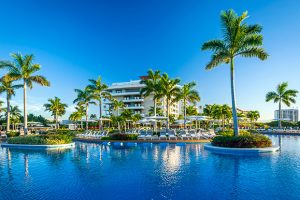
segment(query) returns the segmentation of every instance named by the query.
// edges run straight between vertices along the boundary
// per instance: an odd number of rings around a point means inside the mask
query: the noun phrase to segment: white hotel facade
[[[294,109],[294,108],[292,109],[281,109],[281,114],[282,120],[287,121],[293,122],[297,122],[299,121],[298,114],[299,116],[299,112],[298,109]],[[274,113],[274,119],[277,120],[279,119],[279,110],[275,110]]]
[[[107,91],[111,92],[112,97],[124,103],[125,107],[124,109],[128,109],[132,111],[132,112],[136,114],[140,114],[144,117],[149,116],[149,112],[150,108],[154,106],[153,96],[151,95],[144,98],[140,93],[141,89],[146,86],[140,83],[141,80],[134,80],[134,81],[114,83],[108,87]],[[179,101],[170,105],[170,113],[177,117],[181,114],[183,114],[183,102]],[[166,101],[163,97],[162,99],[157,100],[157,108],[161,108],[165,115],[167,109],[166,106]],[[104,115],[109,116],[110,114],[110,107],[111,103],[108,99],[104,99]],[[112,111],[112,114],[116,115],[116,111]],[[182,87],[179,84],[178,87]]]

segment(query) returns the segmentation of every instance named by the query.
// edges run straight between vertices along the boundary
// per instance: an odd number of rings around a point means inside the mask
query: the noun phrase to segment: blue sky
[[[233,9],[239,13],[248,9],[250,17],[247,22],[263,24],[264,46],[270,55],[269,59],[263,62],[256,59],[247,59],[241,58],[236,60],[236,90],[238,107],[246,110],[255,109],[260,111],[263,119],[272,119],[276,104],[265,102],[265,95],[269,90],[273,90],[279,82],[288,81],[291,88],[300,90],[299,77],[300,67],[299,50],[300,38],[300,1],[294,0],[254,0],[250,1],[232,0],[180,1],[174,0],[154,1],[138,0],[118,1],[114,0],[100,1],[73,1],[51,0],[46,1],[12,0],[8,1],[0,0],[1,9],[0,16],[0,60],[9,59],[10,52],[33,53],[36,57],[36,62],[42,64],[42,69],[40,73],[48,77],[51,82],[51,88],[35,87],[29,92],[28,103],[29,111],[49,117],[42,106],[48,99],[57,96],[70,106],[66,117],[73,110],[72,102],[75,97],[74,88],[83,88],[88,82],[88,78],[96,78],[100,74],[108,85],[113,82],[133,80],[146,73],[149,68],[159,69],[173,77],[178,77],[185,83],[193,80],[197,82],[199,91],[202,98],[201,104],[224,103],[230,104],[229,68],[225,64],[211,71],[205,71],[204,66],[209,61],[210,53],[200,51],[201,44],[207,40],[221,37],[219,14],[221,10]],[[22,92],[21,89],[13,99],[13,103],[22,107]],[[92,113],[97,113],[96,107],[91,107]],[[298,103],[292,106],[297,108],[300,101],[297,97]]]

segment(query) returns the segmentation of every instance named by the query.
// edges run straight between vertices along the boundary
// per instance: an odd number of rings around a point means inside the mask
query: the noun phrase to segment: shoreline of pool
[[[207,143],[211,141],[209,140],[203,140],[205,139],[197,140],[105,140],[90,138],[74,138],[73,141],[82,142],[93,142],[97,143],[110,142],[122,142],[139,143]]]

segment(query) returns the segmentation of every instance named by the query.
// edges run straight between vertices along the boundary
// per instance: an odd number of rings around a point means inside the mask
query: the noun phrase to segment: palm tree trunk
[[[8,93],[7,96],[7,123],[6,132],[8,133],[10,130],[10,99]]]
[[[156,113],[157,115],[156,110],[156,106],[157,108],[156,102],[156,98],[153,98],[154,104],[154,115],[156,119]],[[154,127],[155,132],[157,128],[157,123],[155,118]]]
[[[100,96],[99,105],[99,113],[100,111],[99,116],[100,116],[99,123],[99,130],[100,130],[104,129],[102,127],[102,101]]]
[[[238,136],[239,132],[238,121],[236,107],[236,102],[235,91],[235,87],[234,70],[234,63],[233,58],[231,58],[230,67],[230,74],[231,86],[231,90],[232,106],[233,123],[234,125],[234,135],[237,136]]]
[[[278,126],[281,130],[282,126],[282,122],[281,124],[282,117],[281,108],[281,99],[279,102],[279,112],[278,117],[279,117],[278,122]]]
[[[26,83],[24,80],[23,91],[23,95],[24,111],[24,133],[26,136],[28,131],[27,124],[27,99],[26,95],[27,87]]]
[[[166,126],[167,124],[166,128],[168,133],[169,129],[169,99],[167,99],[167,105],[166,103],[167,111],[167,123]]]
[[[86,119],[86,130],[88,130],[88,104],[86,104],[86,117],[85,115]]]
[[[184,106],[183,104],[184,108],[184,129],[186,129],[186,101],[184,98]]]
[[[120,134],[121,132],[121,131],[119,119],[119,107],[117,110],[117,117],[118,115],[117,124],[119,132]]]

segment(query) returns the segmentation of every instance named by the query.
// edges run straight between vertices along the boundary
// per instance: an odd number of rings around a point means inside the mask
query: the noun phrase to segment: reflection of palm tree
[[[17,89],[23,87],[23,86],[19,84],[20,85],[13,85],[11,79],[10,81],[8,76],[5,76],[1,78],[0,93],[1,93],[5,92],[6,94],[7,107],[6,110],[6,132],[9,132],[10,130],[10,122],[11,114],[10,116],[11,111],[11,107],[10,103],[11,97],[15,95],[15,89]]]
[[[26,135],[27,133],[27,96],[26,98],[27,92],[27,87],[32,90],[33,83],[36,83],[43,86],[50,86],[50,84],[48,80],[43,76],[39,75],[32,75],[36,72],[39,71],[41,67],[39,64],[35,64],[33,63],[34,57],[32,54],[23,56],[19,53],[15,53],[11,55],[13,59],[13,62],[3,61],[5,62],[0,62],[0,67],[4,68],[5,67],[9,69],[9,71],[8,75],[11,79],[12,80],[23,80],[23,92],[24,98],[23,96],[24,106],[24,131]]]
[[[77,98],[72,102],[74,103],[78,103],[79,106],[84,106],[86,119],[86,130],[88,130],[88,108],[90,104],[96,105],[96,103],[92,100],[96,98],[95,96],[89,88],[90,87],[86,87],[84,90],[76,89],[75,90],[76,94],[77,92]]]
[[[235,90],[234,67],[234,58],[238,56],[247,57],[256,57],[261,60],[265,60],[268,56],[268,55],[262,47],[263,37],[260,33],[262,29],[262,27],[256,24],[254,25],[247,25],[244,21],[248,16],[247,12],[244,12],[240,17],[232,10],[231,10],[221,12],[221,20],[223,32],[223,40],[213,40],[206,42],[202,45],[202,50],[209,50],[213,51],[213,55],[211,61],[206,65],[206,69],[210,70],[224,63],[226,64],[230,64],[231,95],[232,103],[232,108],[234,127],[234,134],[238,136],[238,121],[236,107]]]
[[[186,130],[186,118],[187,114],[186,112],[187,102],[194,103],[198,102],[200,101],[200,97],[198,91],[197,91],[194,89],[193,89],[196,85],[195,81],[190,83],[186,84],[181,88],[178,96],[178,100],[183,100],[184,118],[184,127]]]
[[[289,107],[291,104],[296,102],[295,98],[297,95],[298,91],[296,90],[286,89],[288,88],[288,84],[287,82],[283,82],[277,86],[276,91],[272,91],[267,93],[266,98],[266,102],[268,102],[272,100],[275,102],[273,103],[279,103],[278,125],[280,129],[281,127],[282,114],[281,111],[281,104],[283,103]]]
[[[67,105],[67,104],[62,103],[60,99],[57,97],[53,98],[55,99],[48,99],[48,101],[49,103],[44,104],[45,110],[46,111],[48,111],[52,113],[52,116],[54,116],[55,126],[56,130],[58,127],[58,117],[64,115],[66,111]]]
[[[107,85],[103,83],[101,77],[99,76],[97,80],[96,80],[91,79],[89,80],[91,84],[89,85],[88,86],[94,95],[96,100],[99,102],[99,130],[102,130],[102,99],[104,98],[109,99],[111,98],[111,94],[105,90],[109,87]]]

